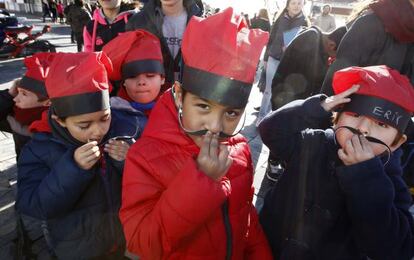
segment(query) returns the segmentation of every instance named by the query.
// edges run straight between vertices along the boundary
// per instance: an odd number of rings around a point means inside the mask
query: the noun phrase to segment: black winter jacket
[[[298,99],[304,99],[312,95],[319,93],[326,73],[328,69],[328,55],[325,51],[323,46],[322,33],[317,27],[312,27],[299,33],[286,49],[281,60],[272,82],[272,109],[275,110],[292,101]]]
[[[132,16],[129,20],[126,26],[126,31],[132,31],[138,29],[144,29],[152,33],[157,36],[160,40],[162,53],[163,56],[164,68],[166,75],[166,83],[172,84],[174,81],[174,72],[179,72],[182,67],[181,60],[181,50],[174,59],[171,54],[168,46],[163,36],[162,27],[164,14],[162,13],[160,1],[158,0],[150,0],[144,7],[142,11]],[[192,0],[185,0],[183,1],[188,17],[188,22],[190,18],[194,15],[199,16],[201,10],[197,4]]]
[[[332,85],[333,74],[338,70],[352,66],[361,66],[386,65],[408,76],[414,85],[414,43],[407,44],[398,42],[391,34],[386,32],[380,19],[373,13],[369,13],[357,19],[349,29],[343,38],[338,48],[336,60],[330,67],[328,71],[321,91],[329,96],[333,94]]]
[[[402,172],[400,163],[401,150],[395,151],[386,166],[381,158],[377,157],[360,163],[348,166],[343,165],[336,154],[338,149],[333,129],[323,130],[329,124],[331,113],[326,112],[320,105],[321,97],[315,96],[308,99],[294,101],[268,115],[259,126],[260,135],[273,154],[285,164],[286,170],[276,185],[266,197],[260,216],[261,223],[270,243],[275,259],[312,260],[344,259],[351,260],[365,259],[388,260],[392,259],[409,260],[413,256],[414,228],[413,219],[408,210],[411,204],[411,197],[402,179]]]
[[[73,5],[69,10],[67,16],[67,22],[70,24],[72,29],[74,33],[78,35],[82,35],[85,25],[92,19],[90,14],[88,10],[84,7],[76,6],[78,5]]]

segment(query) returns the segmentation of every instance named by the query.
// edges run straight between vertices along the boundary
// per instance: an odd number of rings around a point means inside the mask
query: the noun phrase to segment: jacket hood
[[[193,140],[181,129],[178,122],[178,112],[174,102],[172,94],[170,88],[162,95],[153,109],[149,120],[144,130],[143,136],[151,137],[187,148],[194,151],[199,151],[199,148],[195,144]]]
[[[137,12],[137,9],[135,9],[129,10],[122,5],[121,6],[120,13],[118,14],[112,23],[115,23],[123,19],[127,19],[129,14],[133,14]],[[107,23],[105,17],[101,8],[97,9],[96,8],[93,14],[93,20],[96,20],[99,24],[106,25]]]

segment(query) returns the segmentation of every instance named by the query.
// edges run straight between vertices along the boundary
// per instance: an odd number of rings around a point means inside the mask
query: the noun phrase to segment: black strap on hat
[[[95,92],[78,94],[76,95],[53,98],[51,100],[52,105],[51,106],[58,117],[64,118],[65,117],[91,113],[108,109],[110,108],[109,93],[107,89],[106,90]]]
[[[145,73],[158,73],[164,75],[164,68],[162,63],[158,60],[151,60],[147,59],[149,60],[138,60],[127,63],[123,65],[122,66],[122,79],[125,79],[124,80],[128,78],[135,77],[140,74]]]
[[[202,98],[213,101],[232,108],[243,108],[246,106],[252,86],[252,84],[240,81],[215,74],[184,65],[183,77],[182,81],[184,89]]]
[[[342,111],[347,111],[356,113],[370,117],[387,124],[395,128],[402,133],[404,133],[406,129],[411,118],[411,114],[407,111],[401,107],[385,99],[379,98],[373,96],[353,94],[351,97],[351,102],[344,105]]]

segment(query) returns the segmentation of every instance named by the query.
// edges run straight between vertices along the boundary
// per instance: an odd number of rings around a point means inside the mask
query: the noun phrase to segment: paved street
[[[14,210],[14,200],[16,189],[16,156],[14,150],[14,144],[12,136],[8,133],[0,132],[0,259],[10,259],[10,241],[16,237]],[[254,185],[257,193],[265,171],[268,152],[267,148],[263,146],[260,138],[256,130],[255,124],[257,113],[253,108],[260,105],[261,95],[255,85],[251,94],[246,112],[246,122],[242,132],[249,140],[252,152],[253,159],[255,166],[255,176]],[[57,51],[72,52],[76,52],[76,45],[70,43],[70,31],[68,25],[53,24],[51,32],[42,36],[41,39],[47,39],[53,44],[57,46]],[[8,88],[14,79],[21,77],[24,73],[23,60],[22,58],[7,60],[0,60],[0,90]],[[41,30],[44,24],[38,17],[25,15],[26,16],[18,19],[27,25],[34,24],[35,26],[34,30]]]

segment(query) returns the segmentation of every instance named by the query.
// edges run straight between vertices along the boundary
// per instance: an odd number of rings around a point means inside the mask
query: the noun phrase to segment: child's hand
[[[80,147],[75,150],[74,155],[74,159],[80,168],[87,170],[91,169],[99,159],[101,155],[98,145],[97,141],[93,141],[87,143]]]
[[[127,142],[120,140],[116,140],[110,139],[106,145],[105,143],[104,151],[108,153],[109,156],[115,160],[120,161],[122,161],[126,159],[126,155],[130,146]]]
[[[372,159],[375,155],[370,145],[368,140],[362,135],[353,135],[353,137],[347,141],[343,148],[338,150],[338,155],[344,164],[348,166]]]
[[[203,172],[208,176],[217,181],[221,179],[227,172],[232,163],[232,160],[229,156],[229,149],[224,145],[219,145],[218,135],[208,132],[204,137],[202,146],[199,154],[197,158],[197,162],[199,170]]]
[[[357,92],[360,86],[358,85],[354,85],[354,86],[343,92],[339,94],[326,98],[321,104],[325,111],[330,112],[340,105],[350,102],[352,100],[351,99],[347,97],[356,92]]]

